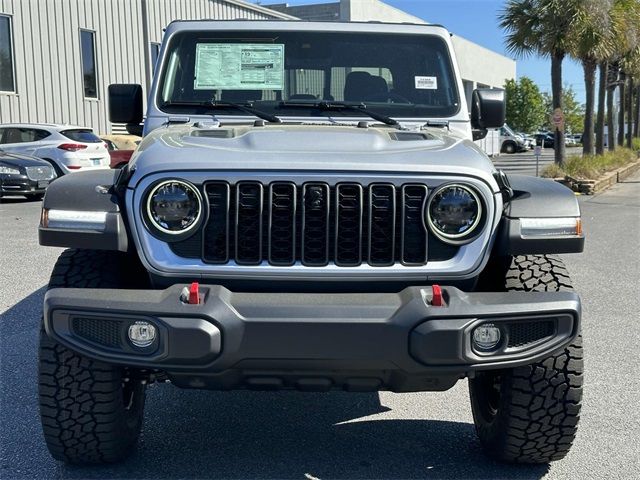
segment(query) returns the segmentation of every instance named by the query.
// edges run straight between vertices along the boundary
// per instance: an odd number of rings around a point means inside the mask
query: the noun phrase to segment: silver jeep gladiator
[[[71,463],[115,462],[130,454],[140,433],[147,384],[168,381],[181,388],[325,391],[443,391],[467,377],[478,439],[489,456],[508,462],[543,463],[565,457],[575,437],[581,403],[583,373],[580,302],[558,253],[582,252],[584,244],[579,208],[573,192],[552,181],[500,172],[473,141],[504,124],[505,102],[503,90],[477,90],[466,100],[448,31],[440,26],[369,23],[324,23],[265,21],[179,21],[167,27],[151,91],[147,97],[142,142],[126,168],[66,175],[52,183],[44,199],[39,235],[41,245],[68,247],[54,267],[45,301],[40,343],[39,395],[44,437],[53,457]],[[140,85],[120,84],[109,87],[110,120],[137,131],[143,119],[143,93]]]

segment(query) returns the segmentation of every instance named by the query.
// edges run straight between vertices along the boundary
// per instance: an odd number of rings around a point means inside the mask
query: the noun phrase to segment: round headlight
[[[202,202],[200,192],[192,185],[182,180],[166,180],[156,185],[149,193],[147,197],[147,216],[153,227],[163,234],[172,235],[182,235],[193,230],[198,227],[202,213]]]
[[[435,191],[428,203],[426,215],[428,224],[433,233],[442,240],[448,243],[457,244],[464,243],[479,226],[482,215],[482,205],[478,194],[468,186],[456,184],[449,184],[441,187]]]

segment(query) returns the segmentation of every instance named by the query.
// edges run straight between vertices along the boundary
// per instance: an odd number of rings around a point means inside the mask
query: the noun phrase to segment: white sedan
[[[78,171],[94,169],[109,168],[110,164],[110,156],[105,144],[91,129],[77,126],[53,124],[0,124],[0,148],[6,152],[35,156],[43,159],[52,164],[58,176]]]

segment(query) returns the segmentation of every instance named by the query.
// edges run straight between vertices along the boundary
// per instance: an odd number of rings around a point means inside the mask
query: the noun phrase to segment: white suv
[[[51,163],[55,169],[58,176],[82,170],[105,168],[110,168],[110,157],[105,144],[91,129],[77,126],[53,124],[0,124],[0,148],[7,152],[30,155],[39,157]]]

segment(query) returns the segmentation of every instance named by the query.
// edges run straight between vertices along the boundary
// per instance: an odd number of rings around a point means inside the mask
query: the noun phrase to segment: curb
[[[631,175],[640,170],[640,159],[631,164],[608,173],[598,180],[589,180],[577,179],[569,176],[553,179],[556,181],[563,184],[578,193],[586,195],[591,195],[599,193],[617,183],[619,183]]]

